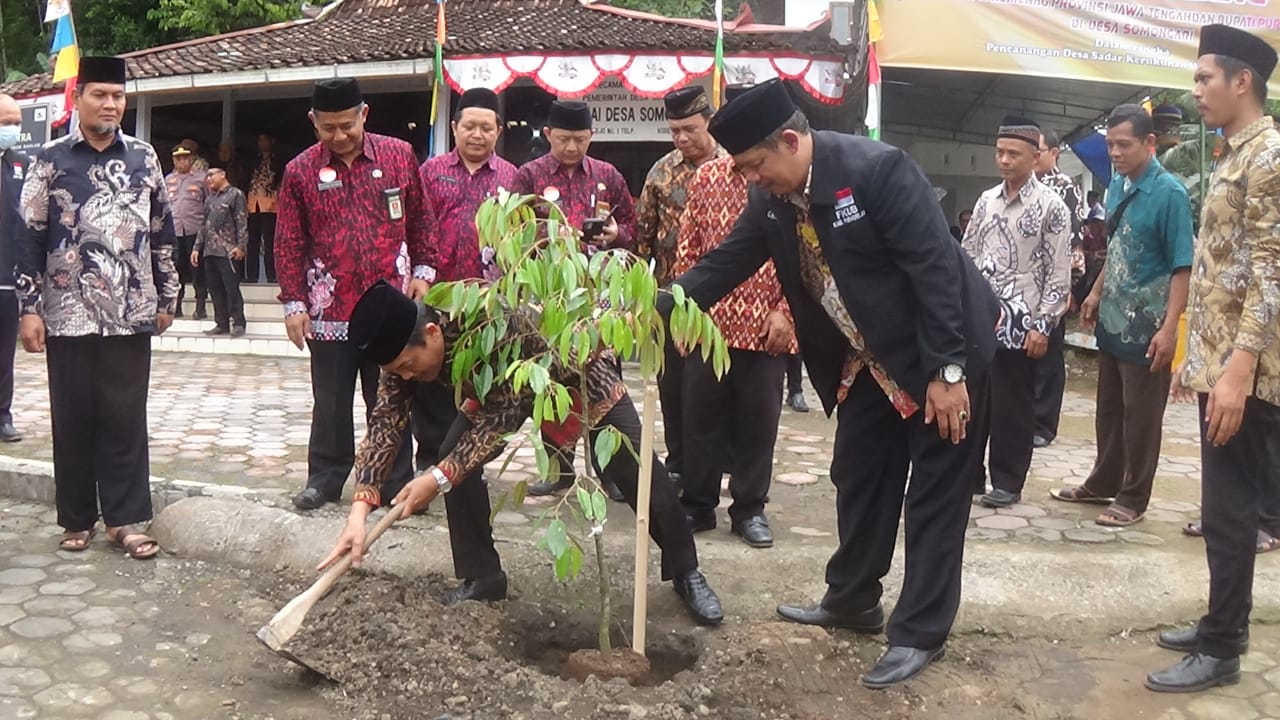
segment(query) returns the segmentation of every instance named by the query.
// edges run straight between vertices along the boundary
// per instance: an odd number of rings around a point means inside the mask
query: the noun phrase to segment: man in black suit
[[[18,207],[28,160],[27,156],[13,148],[21,139],[22,112],[15,100],[9,95],[0,94],[0,191],[0,442],[17,442],[23,438],[12,422],[11,406],[14,392],[14,368],[16,344],[18,332],[18,306],[15,292],[14,277],[16,232],[21,223]]]
[[[973,443],[966,441],[970,396],[981,392],[993,352],[997,304],[986,283],[951,235],[929,180],[902,150],[869,139],[811,130],[780,82],[774,80],[752,89],[724,107],[711,121],[711,131],[752,185],[747,206],[730,236],[676,282],[702,307],[710,307],[772,258],[794,316],[803,359],[827,414],[839,408],[831,477],[836,487],[840,545],[826,568],[827,593],[820,604],[778,607],[779,615],[790,621],[876,634],[884,628],[881,580],[890,568],[905,494],[906,551],[910,558],[900,598],[888,625],[889,650],[861,680],[868,687],[883,688],[913,677],[941,655],[959,604],[964,535],[968,521]]]

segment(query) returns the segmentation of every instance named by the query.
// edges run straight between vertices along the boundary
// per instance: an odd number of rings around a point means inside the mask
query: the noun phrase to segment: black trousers
[[[192,284],[198,306],[203,306],[208,297],[208,293],[203,264],[196,266],[191,265],[190,257],[194,249],[196,235],[178,236],[178,255],[176,263],[180,282],[178,299],[179,309],[185,296],[185,286],[187,282]]]
[[[992,363],[985,393],[971,393],[972,418],[969,433],[983,448],[989,448],[989,473],[992,487],[1021,494],[1029,471],[1033,452],[1034,361],[1022,350],[998,348]],[[980,452],[974,455],[977,471],[972,476],[974,482],[973,491],[984,491],[987,473]]]
[[[417,471],[422,472],[435,465],[442,459],[441,449],[458,414],[454,389],[442,383],[437,382],[427,383],[417,383],[411,417],[411,426],[416,445],[415,460]]]
[[[728,511],[732,522],[737,523],[763,513],[772,478],[774,454],[781,408],[781,393],[787,358],[748,350],[730,349],[731,369],[722,380],[717,380],[710,364],[696,354],[688,358],[685,369],[684,410],[685,444],[688,452],[685,462],[683,504],[690,513],[704,514],[714,512],[719,502],[722,470],[731,467],[730,491],[734,502]]]
[[[256,283],[259,278],[260,256],[265,267],[266,280],[270,283],[276,282],[276,273],[274,259],[274,237],[277,214],[272,213],[252,213],[248,215],[248,232],[246,257],[243,263],[244,269],[244,278],[247,282]]]
[[[227,328],[232,324],[242,327],[246,324],[244,312],[244,302],[237,270],[230,259],[226,257],[205,255],[202,264],[210,296],[213,302],[216,325],[221,328]]]
[[[92,529],[100,513],[107,526],[114,527],[147,522],[152,518],[146,406],[150,376],[151,334],[123,336],[48,337],[46,350],[52,425],[56,505],[59,525],[70,533]]]
[[[18,334],[18,306],[15,290],[0,290],[0,424],[11,424],[13,419],[11,410],[14,391],[14,373],[16,346]]]
[[[459,579],[471,579],[493,574],[502,568],[493,542],[488,492],[481,478],[481,469],[477,468],[445,496],[455,573]],[[662,550],[662,580],[676,579],[698,568],[698,559],[692,532],[664,465],[655,453],[651,478],[650,535]],[[634,510],[638,491],[639,464],[631,453],[623,449],[616,454],[605,469],[596,468],[602,478],[616,484],[626,497],[628,503]],[[624,395],[601,421],[601,426],[613,426],[628,437],[636,449],[640,447],[641,422],[630,397]],[[471,424],[466,416],[459,414],[441,450],[446,456]],[[498,450],[487,462],[500,455]]]
[[[1049,336],[1048,350],[1044,356],[1034,362],[1034,424],[1034,435],[1051,440],[1055,439],[1058,431],[1066,379],[1065,357],[1064,353],[1066,325],[1064,318]]]
[[[665,350],[664,368],[658,379],[659,398],[663,417],[664,436],[667,449],[666,463],[669,473],[684,475],[684,411],[683,406],[685,366],[687,360],[677,352],[673,343],[669,338]]]
[[[368,418],[376,403],[377,386],[381,370],[375,363],[362,360],[362,355],[353,343],[309,340],[311,376],[314,403],[308,454],[308,488],[317,488],[328,501],[338,501],[354,464],[355,450],[354,424],[352,418],[356,377],[359,376]],[[388,503],[412,477],[412,436],[407,424],[392,472],[381,490],[383,501]]]
[[[828,590],[821,605],[834,612],[861,612],[879,603],[883,590],[881,581],[891,567],[900,515],[905,519],[905,577],[898,602],[887,626],[889,644],[929,650],[941,646],[948,636],[959,605],[964,541],[969,515],[974,455],[982,449],[972,435],[957,445],[939,436],[937,426],[924,424],[923,409],[904,421],[868,371],[858,375],[839,410],[830,479],[836,487],[839,546],[827,564],[826,575]],[[985,374],[967,379],[971,397],[984,391]]]
[[[799,353],[787,356],[786,371],[787,395],[792,396],[803,392],[802,379],[802,357]]]
[[[1280,432],[1280,408],[1252,397],[1247,399],[1243,421],[1238,433],[1223,447],[1215,447],[1207,438],[1207,395],[1200,396],[1202,478],[1202,525],[1210,576],[1209,606],[1198,627],[1199,652],[1218,658],[1238,657],[1238,644],[1248,630],[1256,552],[1255,548],[1261,506],[1268,497],[1272,497],[1280,468],[1275,465],[1275,439]]]

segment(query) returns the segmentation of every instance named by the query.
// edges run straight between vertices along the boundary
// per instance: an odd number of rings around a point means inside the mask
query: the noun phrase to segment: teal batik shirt
[[[1123,176],[1115,176],[1107,193],[1107,217],[1113,217],[1126,197],[1137,194],[1127,205],[1116,231],[1108,241],[1102,296],[1096,333],[1098,348],[1123,362],[1150,365],[1146,354],[1152,338],[1162,325],[1166,315],[1171,277],[1176,271],[1190,268],[1193,258],[1193,227],[1189,197],[1182,183],[1153,159],[1135,184]]]

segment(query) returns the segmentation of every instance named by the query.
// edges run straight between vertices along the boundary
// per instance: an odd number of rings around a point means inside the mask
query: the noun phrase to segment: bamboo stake
[[[633,604],[633,628],[632,649],[641,655],[645,654],[647,612],[647,575],[648,568],[651,484],[654,464],[654,430],[656,419],[656,386],[651,380],[645,383],[640,450],[640,466],[637,489],[635,569]]]

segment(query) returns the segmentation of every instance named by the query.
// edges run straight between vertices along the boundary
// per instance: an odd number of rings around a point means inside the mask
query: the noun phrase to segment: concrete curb
[[[54,504],[55,496],[53,462],[0,455],[0,498]],[[151,476],[150,481],[154,513],[157,515],[168,506],[181,500],[192,497],[237,498],[262,502],[279,501],[283,498],[278,492],[265,492],[246,487],[166,478]]]

